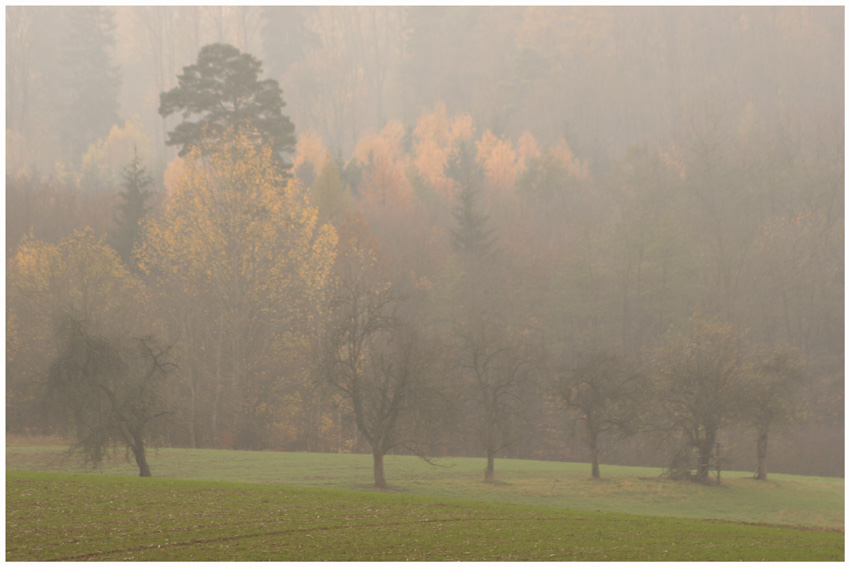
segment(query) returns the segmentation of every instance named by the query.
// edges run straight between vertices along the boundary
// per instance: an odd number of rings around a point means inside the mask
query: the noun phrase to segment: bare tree
[[[372,449],[375,487],[381,489],[387,488],[383,457],[392,449],[403,446],[410,448],[422,439],[424,421],[429,420],[440,394],[433,384],[433,370],[437,358],[435,350],[396,314],[399,297],[376,274],[375,257],[367,239],[348,238],[344,236],[343,253],[337,265],[337,283],[330,304],[328,325],[320,341],[319,352],[319,366],[321,378],[347,401],[359,434],[367,441]]]
[[[780,426],[789,424],[800,417],[803,403],[799,395],[799,388],[802,384],[803,376],[798,362],[789,351],[776,350],[759,357],[748,374],[746,386],[741,397],[743,421],[753,429],[756,437],[756,446],[757,466],[754,476],[757,480],[767,480],[767,458],[769,434]]]
[[[162,347],[151,336],[127,341],[92,334],[85,322],[68,315],[61,320],[58,330],[62,343],[60,352],[49,368],[46,384],[45,399],[48,407],[59,410],[58,414],[68,418],[76,430],[75,448],[83,452],[86,462],[99,466],[110,448],[121,447],[132,453],[142,477],[151,477],[151,472],[146,457],[145,447],[151,424],[168,413],[161,395],[162,387],[174,366],[169,360],[169,348]]]
[[[561,369],[556,379],[554,391],[555,397],[570,411],[573,424],[581,423],[583,427],[583,440],[591,454],[592,478],[600,479],[599,460],[601,437],[606,434],[627,435],[635,431],[638,415],[637,400],[641,390],[639,373],[630,372],[624,360],[616,355],[599,349],[581,351],[571,364]]]
[[[690,457],[692,452],[696,453],[696,481],[707,482],[710,469],[715,459],[718,436],[723,427],[737,417],[739,411],[744,358],[742,339],[732,326],[720,317],[694,317],[690,333],[685,336],[671,336],[661,351],[657,374],[657,394],[666,430],[681,436],[685,442],[675,456],[671,472],[690,477],[691,464]]]
[[[494,461],[497,454],[514,443],[513,430],[517,422],[522,419],[525,396],[530,395],[535,363],[539,356],[531,340],[520,333],[507,329],[502,322],[481,316],[472,323],[458,326],[455,332],[457,345],[455,359],[464,384],[469,391],[464,397],[475,401],[471,417],[475,421],[480,443],[483,447],[487,460],[485,482],[495,481]]]
[[[393,449],[400,447],[416,450],[423,441],[421,423],[430,421],[429,415],[439,397],[438,390],[433,387],[431,378],[436,354],[415,331],[398,320],[367,308],[358,318],[350,309],[356,305],[349,303],[344,308],[349,316],[344,318],[349,322],[332,328],[326,337],[323,347],[323,378],[348,401],[359,434],[370,444],[373,457],[374,487],[381,489],[387,488],[383,457]]]

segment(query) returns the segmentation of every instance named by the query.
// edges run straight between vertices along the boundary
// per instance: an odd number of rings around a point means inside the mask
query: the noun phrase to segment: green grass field
[[[94,474],[71,475],[85,471],[59,447],[7,446],[7,560],[190,560],[316,560],[740,560],[844,560],[844,479],[775,475],[766,484],[752,480],[749,474],[725,472],[720,487],[660,481],[658,469],[602,467],[603,481],[592,481],[586,464],[501,460],[495,462],[500,483],[483,483],[483,459],[442,459],[436,468],[414,457],[388,456],[385,467],[392,490],[382,494],[371,489],[371,456],[169,449],[150,452],[153,479],[138,479],[136,468],[118,458]],[[11,471],[53,471],[62,475]]]
[[[260,484],[97,475],[8,472],[7,477],[7,560],[103,561],[328,560],[476,560],[499,561],[551,560],[620,561],[663,560],[688,561],[723,560],[843,560],[844,538],[841,532],[675,518],[645,517],[628,514],[568,510],[551,507],[453,500],[421,496]]]

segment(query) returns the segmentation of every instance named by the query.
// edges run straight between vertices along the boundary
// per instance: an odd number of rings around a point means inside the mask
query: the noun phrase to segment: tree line
[[[60,162],[64,171],[79,167],[80,158],[115,126],[132,119],[141,136],[139,150],[157,177],[174,156],[163,143],[179,118],[162,119],[153,100],[173,87],[183,66],[194,60],[203,45],[225,42],[264,60],[268,77],[275,79],[287,94],[290,116],[300,129],[314,129],[333,150],[347,156],[368,130],[379,129],[389,120],[413,123],[424,109],[442,100],[451,112],[468,111],[478,125],[515,140],[527,128],[546,146],[563,136],[593,166],[607,166],[635,142],[657,141],[687,127],[691,112],[708,104],[737,110],[751,101],[768,120],[785,122],[806,144],[822,130],[843,125],[835,116],[843,107],[843,31],[840,7],[782,6],[691,7],[535,6],[104,6],[100,7],[12,6],[7,13],[7,35],[10,39],[7,67],[7,160],[10,171],[52,172]]]
[[[708,481],[711,469],[755,465],[757,478],[766,478],[768,441],[782,434],[782,447],[805,456],[783,462],[791,470],[816,454],[815,472],[840,475],[843,384],[842,160],[827,147],[784,144],[788,134],[748,104],[734,112],[695,112],[680,143],[659,150],[633,146],[615,164],[595,170],[562,138],[543,148],[527,130],[515,139],[477,127],[471,116],[436,105],[409,125],[391,121],[360,138],[347,161],[328,151],[315,131],[296,136],[275,81],[260,81],[261,63],[229,45],[208,45],[161,98],[160,115],[185,114],[168,139],[184,156],[170,164],[161,187],[137,155],[122,171],[120,186],[105,194],[83,197],[56,180],[7,177],[9,210],[16,213],[7,230],[7,431],[74,430],[87,458],[97,463],[112,442],[129,449],[145,475],[143,443],[191,447],[372,452],[377,486],[386,486],[383,457],[390,450],[428,456],[479,455],[486,459],[485,480],[495,480],[497,456],[590,460],[594,478],[602,459],[667,467],[671,476]],[[225,91],[206,90],[224,76]]]

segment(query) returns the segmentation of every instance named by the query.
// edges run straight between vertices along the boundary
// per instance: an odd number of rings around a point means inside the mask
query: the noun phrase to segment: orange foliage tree
[[[366,167],[365,186],[363,197],[367,203],[384,207],[404,206],[411,201],[412,192],[405,173],[407,159],[402,150],[402,141],[405,130],[400,122],[391,121],[378,133],[368,134],[361,139],[354,151],[354,157]]]
[[[313,130],[308,130],[301,135],[296,144],[296,154],[293,160],[293,171],[300,181],[306,185],[311,186],[312,182],[320,173],[325,166],[326,162],[330,157],[326,149],[320,136]]]
[[[450,191],[452,185],[446,176],[444,171],[456,140],[471,140],[474,131],[471,117],[467,114],[458,114],[450,120],[447,115],[445,104],[440,103],[435,106],[434,111],[421,116],[414,131],[414,163],[420,173],[424,175],[436,192],[444,195]]]
[[[509,140],[501,139],[488,130],[476,144],[478,154],[477,158],[484,171],[486,180],[498,194],[502,194],[513,189],[515,185],[518,173],[517,154],[513,149]]]

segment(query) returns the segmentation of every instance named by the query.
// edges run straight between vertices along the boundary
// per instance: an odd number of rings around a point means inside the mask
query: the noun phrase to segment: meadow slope
[[[772,474],[768,482],[753,481],[749,473],[723,472],[721,486],[703,486],[661,480],[659,469],[602,466],[603,481],[592,481],[587,464],[500,459],[495,462],[499,483],[482,483],[484,459],[455,458],[438,460],[435,467],[415,457],[389,455],[386,459],[386,470],[392,493],[557,507],[578,510],[594,510],[649,515],[844,529],[844,479]],[[371,482],[371,455],[327,454],[173,449],[158,449],[149,454],[154,477],[263,483],[351,490],[368,490]],[[25,471],[92,472],[67,456],[65,448],[7,445],[7,469]],[[121,457],[111,461],[95,474],[135,476],[138,470]]]

